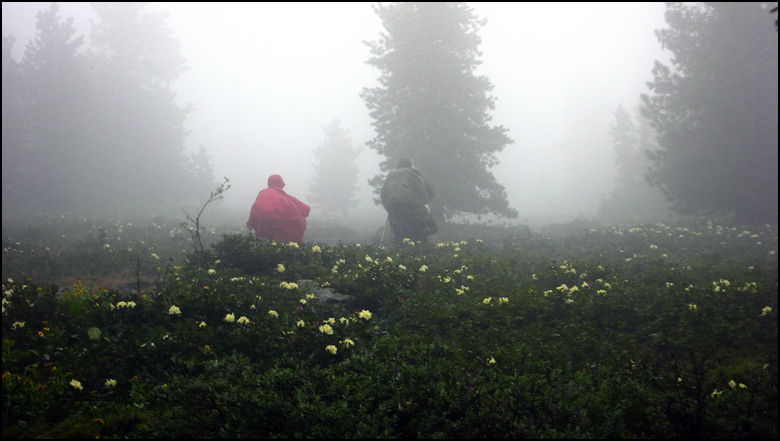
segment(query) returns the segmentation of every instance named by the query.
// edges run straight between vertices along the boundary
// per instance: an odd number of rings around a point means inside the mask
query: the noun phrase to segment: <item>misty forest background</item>
[[[353,142],[348,122],[335,113],[313,150],[314,174],[284,177],[310,183],[307,193],[290,192],[313,206],[304,243],[280,244],[255,238],[244,226],[250,206],[231,212],[221,199],[232,183],[216,173],[211,156],[225,147],[204,145],[188,155],[186,122],[196,109],[177,100],[171,85],[188,70],[164,12],[148,12],[145,3],[95,3],[88,44],[54,3],[37,15],[36,36],[21,50],[12,35],[2,35],[3,437],[130,438],[247,437],[316,437],[731,438],[777,439],[777,373],[778,59],[776,7],[762,3],[667,3],[664,28],[656,31],[659,45],[673,54],[668,65],[657,61],[638,108],[616,105],[611,123],[594,129],[610,135],[616,177],[613,190],[594,208],[595,218],[529,228],[530,207],[512,206],[506,194],[524,191],[494,177],[501,153],[524,147],[523,135],[491,121],[497,99],[491,79],[477,72],[482,60],[480,31],[488,22],[465,3],[397,3],[372,6],[385,31],[366,42],[379,81],[359,87],[374,133],[365,144]],[[403,242],[384,248],[385,210],[374,205],[380,222],[368,222],[357,214],[365,184],[376,193],[401,157],[409,157],[437,192],[430,208],[440,227],[430,243]],[[600,177],[588,165],[589,140],[572,139],[569,162],[559,170],[571,183],[569,200],[580,204]],[[359,156],[367,149],[378,154],[378,174],[361,183]],[[516,87],[535,87],[518,79]]]
[[[62,18],[55,3],[37,16],[37,36],[26,46],[20,63],[10,56],[17,49],[13,35],[3,36],[2,204],[4,221],[33,213],[124,216],[166,211],[173,214],[183,204],[202,203],[217,183],[207,146],[200,146],[197,154],[185,155],[185,121],[193,107],[176,105],[170,85],[188,70],[171,30],[166,25],[166,13],[146,13],[143,4],[97,4],[88,46],[69,18]],[[616,108],[610,128],[617,176],[613,193],[603,196],[598,219],[607,222],[665,217],[670,213],[733,214],[742,222],[772,222],[777,220],[777,31],[766,25],[773,20],[766,5],[757,3],[694,4],[669,3],[666,11],[667,28],[655,31],[660,44],[673,53],[670,67],[657,61],[639,109]],[[366,145],[384,157],[379,174],[368,182],[377,191],[399,157],[410,156],[437,191],[432,213],[440,223],[470,214],[516,218],[524,207],[509,207],[504,187],[489,170],[498,163],[496,154],[506,148],[522,148],[522,133],[517,145],[506,127],[489,125],[495,102],[489,78],[473,74],[480,62],[478,30],[487,23],[464,4],[375,6],[386,30],[378,40],[367,42],[373,56],[366,62],[380,70],[379,87],[364,88],[361,95],[370,112],[376,135]],[[325,129],[325,144],[315,147],[315,172],[306,198],[319,211],[346,214],[357,205],[357,156],[360,152],[334,114],[334,122]]]

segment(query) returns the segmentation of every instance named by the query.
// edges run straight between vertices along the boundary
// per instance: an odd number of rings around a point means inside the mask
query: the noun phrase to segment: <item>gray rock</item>
[[[344,304],[346,309],[350,309],[350,306],[357,300],[354,296],[338,293],[329,288],[323,288],[318,286],[313,280],[303,279],[296,282],[301,290],[307,294],[313,294],[318,302],[324,304]]]

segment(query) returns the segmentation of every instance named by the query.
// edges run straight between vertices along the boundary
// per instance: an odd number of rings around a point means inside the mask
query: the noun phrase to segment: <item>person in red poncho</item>
[[[285,184],[280,175],[273,174],[268,179],[268,187],[259,193],[251,209],[250,216],[246,225],[248,229],[253,229],[258,237],[265,237],[281,242],[303,242],[303,235],[307,225],[305,218],[309,215],[310,207],[282,190]]]

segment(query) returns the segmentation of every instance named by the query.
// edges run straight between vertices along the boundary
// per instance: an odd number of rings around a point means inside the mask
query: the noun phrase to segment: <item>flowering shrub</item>
[[[549,239],[515,228],[453,226],[434,244],[408,242],[389,248],[352,244],[287,246],[236,234],[224,234],[205,266],[187,262],[167,269],[154,290],[127,293],[78,284],[64,289],[3,269],[3,373],[4,437],[50,436],[87,437],[229,437],[233,436],[284,437],[732,437],[777,438],[777,284],[776,229],[752,229],[688,223],[612,227],[582,231],[562,239]],[[320,303],[311,286],[356,297],[349,307]],[[109,254],[104,238],[93,238],[109,263],[120,250],[112,240]],[[153,245],[163,261],[163,245]]]

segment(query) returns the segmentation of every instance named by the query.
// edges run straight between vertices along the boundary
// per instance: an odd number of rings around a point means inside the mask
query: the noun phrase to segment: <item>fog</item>
[[[367,108],[358,93],[365,87],[376,87],[379,71],[365,64],[370,55],[364,41],[377,40],[383,27],[368,3],[328,4],[245,4],[157,3],[148,5],[148,11],[165,10],[170,14],[167,24],[181,44],[181,54],[187,61],[188,71],[171,85],[181,106],[190,103],[195,107],[186,120],[188,154],[203,144],[211,154],[217,180],[228,176],[232,185],[223,205],[248,212],[257,192],[264,188],[269,174],[282,174],[290,194],[306,202],[305,196],[314,173],[312,151],[325,141],[323,129],[336,117],[358,147],[374,136]],[[473,3],[474,13],[489,20],[481,30],[483,62],[475,74],[487,76],[495,87],[492,94],[498,98],[492,124],[505,126],[514,142],[498,155],[500,164],[491,170],[506,190],[510,206],[521,214],[517,222],[535,224],[594,216],[602,196],[610,193],[616,173],[608,130],[618,104],[632,111],[639,103],[639,94],[647,91],[654,59],[668,64],[669,52],[663,52],[652,31],[665,27],[663,3],[597,4],[535,4]],[[2,34],[16,36],[13,58],[20,61],[28,40],[34,37],[36,13],[48,7],[48,3],[2,3]],[[384,210],[372,202],[373,193],[365,181],[377,174],[381,157],[366,147],[360,157],[360,204],[354,213],[384,220]],[[75,25],[89,42],[90,22],[95,16],[88,3],[61,3],[60,16],[75,18]]]

